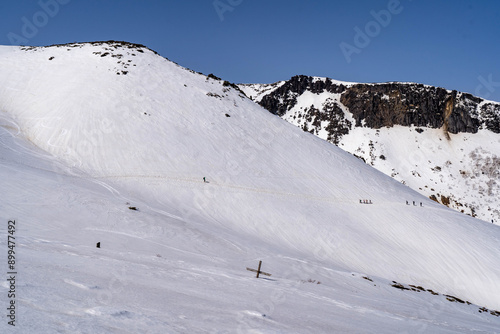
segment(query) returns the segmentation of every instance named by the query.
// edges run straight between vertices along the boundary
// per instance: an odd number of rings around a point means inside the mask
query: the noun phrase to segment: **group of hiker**
[[[373,200],[360,199],[359,202],[361,204],[373,204],[372,201]],[[417,206],[416,202],[414,201],[412,201],[413,206]],[[406,205],[410,205],[409,201],[407,199],[406,204]],[[420,203],[420,207],[423,207],[423,203],[421,201]]]

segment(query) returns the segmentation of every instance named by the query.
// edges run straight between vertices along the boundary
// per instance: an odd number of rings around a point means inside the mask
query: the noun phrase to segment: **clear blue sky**
[[[439,1],[423,0],[338,0],[310,0],[304,1],[282,0],[85,0],[5,0],[0,2],[0,44],[45,45],[78,41],[122,40],[143,44],[185,67],[208,74],[212,73],[224,79],[238,83],[268,83],[287,79],[296,74],[323,76],[340,80],[362,82],[410,81],[464,91],[500,102],[500,1],[460,0]]]

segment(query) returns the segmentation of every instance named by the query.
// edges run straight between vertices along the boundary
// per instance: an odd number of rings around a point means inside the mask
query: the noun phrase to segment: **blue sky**
[[[500,102],[500,1],[493,1],[360,0],[340,1],[326,0],[290,1],[280,0],[140,0],[35,0],[31,1],[5,0],[0,3],[0,44],[45,45],[78,41],[122,40],[143,44],[181,65],[206,74],[212,73],[224,79],[238,83],[268,83],[286,79],[298,74],[322,76],[340,80],[362,82],[411,81],[464,91]]]

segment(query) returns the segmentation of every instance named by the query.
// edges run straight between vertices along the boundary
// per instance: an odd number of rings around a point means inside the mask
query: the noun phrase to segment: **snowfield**
[[[500,227],[459,213],[434,202],[376,170],[346,152],[270,114],[227,83],[187,70],[139,45],[111,42],[44,47],[0,47],[0,143],[1,211],[0,246],[7,276],[8,220],[15,220],[16,279],[15,297],[8,297],[11,287],[5,279],[0,286],[3,319],[0,325],[1,333],[215,333],[441,333],[500,332],[500,248]],[[262,259],[263,271],[273,274],[259,279],[245,267],[255,268]],[[9,325],[7,306],[14,301],[16,306],[15,326]]]

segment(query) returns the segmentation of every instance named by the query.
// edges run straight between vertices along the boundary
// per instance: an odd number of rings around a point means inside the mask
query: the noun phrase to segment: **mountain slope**
[[[490,222],[500,223],[500,144],[500,104],[492,101],[487,101],[469,94],[413,83],[396,83],[362,84],[336,81],[326,78],[296,76],[287,81],[266,85],[240,85],[247,95],[274,114],[324,139],[361,158],[367,163],[424,195],[457,210]]]
[[[48,332],[63,323],[67,331],[92,332],[103,327],[105,332],[152,328],[153,333],[165,328],[172,332],[248,329],[280,332],[343,331],[370,332],[375,325],[385,331],[429,328],[434,331],[449,332],[478,328],[487,332],[498,324],[498,316],[478,313],[479,305],[499,310],[500,248],[498,227],[460,214],[434,203],[330,144],[276,118],[224,82],[186,70],[143,47],[126,43],[106,42],[36,48],[0,47],[0,110],[2,114],[3,185],[10,193],[1,210],[27,227],[18,231],[24,255],[19,261],[25,280],[20,287],[21,319],[35,313]],[[393,289],[391,281],[417,285],[477,304],[461,306],[449,303],[444,296]],[[272,280],[254,280],[244,268],[256,265],[257,260],[264,259],[264,270],[273,273]],[[406,206],[405,200],[421,202],[423,206]],[[369,200],[374,204],[360,204],[361,199]],[[47,281],[55,276],[56,287]],[[363,317],[368,323],[359,323],[356,318]],[[94,248],[97,241],[101,241],[101,249]]]

